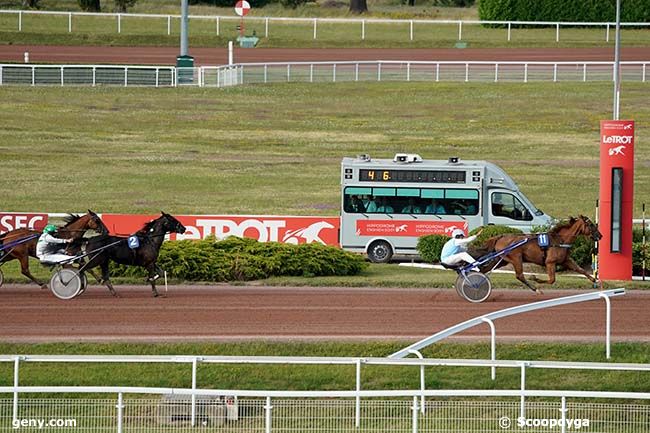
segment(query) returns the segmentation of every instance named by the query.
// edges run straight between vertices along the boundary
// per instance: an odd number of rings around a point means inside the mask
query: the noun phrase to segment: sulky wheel
[[[68,300],[73,298],[81,292],[83,283],[82,282],[82,278],[76,269],[64,268],[54,273],[50,281],[50,289],[57,298],[64,300]]]
[[[485,274],[478,272],[469,272],[464,275],[460,274],[456,282],[456,288],[458,292],[462,294],[465,299],[473,303],[479,303],[484,301],[490,296],[491,290],[491,283],[489,279]]]
[[[81,284],[81,289],[77,295],[75,296],[79,296],[85,292],[87,288],[88,282],[88,280],[86,274],[83,272],[80,273],[81,280],[82,286]]]

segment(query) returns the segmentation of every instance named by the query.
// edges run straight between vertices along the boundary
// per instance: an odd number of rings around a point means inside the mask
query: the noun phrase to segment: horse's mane
[[[568,220],[564,220],[559,222],[553,227],[549,230],[548,234],[556,234],[562,229],[571,227],[577,220],[577,218],[571,216]]]
[[[81,218],[81,216],[76,214],[71,214],[72,213],[69,214],[63,218],[63,220],[65,223],[64,227],[66,227],[77,221]]]
[[[153,229],[155,224],[159,221],[159,218],[152,220],[144,224],[142,228],[136,233],[141,234],[143,234],[148,232],[152,229]]]

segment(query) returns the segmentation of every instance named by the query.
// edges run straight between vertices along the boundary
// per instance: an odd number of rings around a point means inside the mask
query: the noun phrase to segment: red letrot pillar
[[[602,280],[632,280],[632,245],[634,166],[634,121],[628,120],[602,120],[600,126],[600,196],[599,229],[603,237],[600,242],[599,249],[599,275]]]

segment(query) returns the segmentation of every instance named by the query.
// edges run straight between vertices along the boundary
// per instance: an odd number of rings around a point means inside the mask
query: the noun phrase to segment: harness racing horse
[[[144,267],[148,273],[148,281],[151,285],[154,298],[159,295],[156,289],[155,281],[163,271],[158,267],[157,262],[159,251],[167,233],[183,233],[187,230],[176,218],[169,214],[162,212],[160,217],[145,224],[142,229],[129,237],[105,235],[78,241],[72,244],[79,246],[81,242],[89,259],[84,268],[89,269],[99,266],[102,272],[102,281],[108,288],[113,296],[118,296],[110,280],[109,269],[109,260],[119,264]],[[130,245],[131,241],[135,236],[138,240],[137,245]]]
[[[21,273],[27,277],[33,282],[41,286],[41,289],[47,289],[47,284],[39,281],[29,272],[29,256],[37,258],[36,251],[36,246],[41,232],[24,228],[20,228],[8,232],[4,234],[0,235],[0,244],[7,244],[11,242],[16,242],[17,244],[7,251],[0,259],[0,265],[6,262],[16,259],[20,261],[21,269]],[[107,228],[97,214],[88,209],[88,213],[82,216],[70,214],[64,218],[65,225],[57,230],[57,237],[77,239],[82,238],[86,230],[94,230],[99,233],[104,234],[109,233]],[[31,237],[28,241],[20,243],[20,239],[26,239]]]
[[[503,256],[503,260],[498,267],[512,263],[517,279],[535,292],[542,293],[539,289],[530,284],[523,275],[523,262],[532,263],[545,267],[548,275],[548,280],[541,280],[534,276],[530,278],[537,283],[552,284],[556,281],[556,265],[562,266],[586,276],[593,283],[595,279],[574,262],[570,257],[570,248],[579,235],[590,236],[592,240],[597,241],[603,238],[597,227],[588,217],[581,215],[577,218],[572,217],[567,221],[559,223],[548,232],[549,244],[547,248],[541,248],[536,240],[537,234],[525,235],[507,234],[490,238],[486,242],[483,248],[487,248],[487,252],[499,251],[520,240],[528,238],[528,242],[508,253]],[[493,262],[485,265],[485,269],[495,264]]]

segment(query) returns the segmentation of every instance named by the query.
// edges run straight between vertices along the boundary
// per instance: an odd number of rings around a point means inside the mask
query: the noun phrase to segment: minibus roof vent
[[[401,163],[409,163],[422,162],[423,160],[421,156],[417,154],[416,154],[397,153],[394,158],[392,162]]]
[[[460,162],[460,158],[455,156],[448,158],[448,163],[451,164],[459,164]]]

